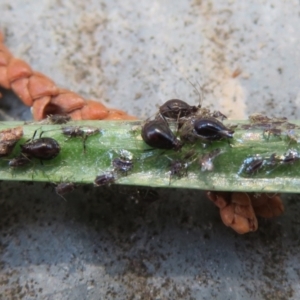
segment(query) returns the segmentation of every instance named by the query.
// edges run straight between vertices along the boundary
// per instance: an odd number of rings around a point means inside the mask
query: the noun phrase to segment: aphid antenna
[[[167,57],[167,58],[177,71],[178,72],[179,72],[184,79],[188,81],[197,93],[199,96],[199,103],[198,108],[200,108],[202,107],[203,99],[204,98],[203,95],[202,89],[201,85],[197,79],[196,81],[198,85],[199,89],[197,89],[196,85],[191,82],[187,77],[183,76],[182,75],[182,74],[178,68],[174,63],[170,57]]]
[[[203,103],[203,94],[200,83],[196,80],[197,83],[200,89],[201,90],[198,90],[195,84],[194,84],[187,78],[186,80],[189,82],[197,93],[199,97],[199,103],[198,108],[201,108]]]

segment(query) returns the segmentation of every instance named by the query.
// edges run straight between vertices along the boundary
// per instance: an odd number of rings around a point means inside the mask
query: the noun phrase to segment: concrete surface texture
[[[1,183],[0,226],[0,299],[262,299],[300,299],[299,244],[298,214],[300,207],[298,196],[291,195],[285,196],[286,214],[275,220],[261,222],[257,233],[240,236],[222,225],[217,210],[199,191],[169,190],[156,190],[149,200],[144,190],[135,188],[99,189],[84,187],[67,196],[67,203],[58,197],[49,186]],[[233,119],[243,119],[255,111],[300,120],[299,100],[300,38],[300,4],[296,1],[174,1],[111,1],[49,1],[1,0],[0,5],[0,27],[6,34],[6,43],[13,53],[27,61],[33,68],[46,74],[62,86],[75,91],[88,98],[98,100],[143,118],[153,115],[159,105],[171,98],[179,98],[198,105],[199,97],[190,82],[198,86],[203,94],[203,105],[220,110]],[[12,107],[14,117],[27,118],[20,107]],[[8,111],[11,107],[12,96],[8,96],[2,110]]]

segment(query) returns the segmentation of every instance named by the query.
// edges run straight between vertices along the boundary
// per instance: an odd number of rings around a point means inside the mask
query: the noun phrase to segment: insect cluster
[[[46,137],[47,132],[41,130],[38,138],[37,136],[38,130],[35,131],[32,137],[24,142],[22,141],[23,135],[23,126],[18,126],[18,127],[7,129],[0,131],[0,156],[4,158],[4,161],[8,159],[8,166],[14,170],[18,170],[29,165],[34,165],[38,161],[43,166],[45,161],[48,161],[54,159],[59,156],[61,150],[61,146],[58,141],[51,137]],[[101,129],[97,128],[85,126],[84,127],[78,126],[61,126],[61,132],[68,140],[71,138],[82,138],[84,153],[86,150],[86,142],[89,136],[101,133]],[[42,122],[33,123],[34,125],[41,124],[65,124],[70,120],[69,116],[50,115],[49,117]],[[55,189],[57,194],[61,196],[75,189],[75,184],[68,182],[60,182]],[[16,146],[18,143],[18,149]]]
[[[108,185],[110,185],[116,182],[119,177],[123,176],[127,176],[129,172],[133,169],[134,165],[133,157],[132,156],[130,152],[125,150],[121,150],[120,152],[119,150],[119,156],[112,159],[112,165],[113,169],[109,172],[105,172],[102,174],[97,176],[95,180],[94,181],[94,185],[98,187]]]
[[[83,147],[82,156],[82,171],[88,162],[91,167],[95,165],[95,176],[93,180],[95,186],[107,186],[115,183],[129,175],[143,174],[147,176],[149,165],[164,174],[168,174],[166,178],[172,186],[175,178],[178,182],[179,186],[187,180],[198,178],[203,183],[208,183],[215,170],[219,171],[231,167],[230,173],[240,177],[254,177],[258,174],[271,174],[275,169],[285,167],[290,168],[300,160],[300,153],[297,146],[289,147],[297,141],[297,125],[290,123],[284,118],[271,118],[261,115],[252,115],[248,124],[229,126],[223,123],[224,115],[219,112],[212,112],[208,109],[200,106],[192,106],[181,100],[173,99],[162,105],[154,117],[143,122],[140,126],[140,136],[145,145],[132,153],[126,150],[126,145],[123,141],[117,146],[106,145],[105,150],[101,149],[103,135],[109,133],[96,126],[77,126],[66,124],[69,120],[68,116],[50,116],[44,121],[46,125],[58,124],[60,132],[65,138],[65,143],[70,143],[69,148],[73,149],[73,144],[68,140],[81,139]],[[62,143],[48,135],[50,130],[38,129],[29,140],[24,139],[22,126],[0,131],[0,155],[8,160],[8,165],[14,172],[30,166],[40,165],[39,169],[46,174],[51,169],[52,159],[60,158],[52,164],[63,167],[65,160]],[[281,153],[269,150],[267,146],[263,152],[249,150],[247,154],[241,155],[240,164],[239,159],[235,158],[234,163],[230,162],[231,153],[238,154],[241,132],[251,133],[259,131],[260,139],[271,145],[273,140],[287,140],[288,149]],[[72,190],[77,186],[70,182],[62,182],[56,187],[56,191],[60,196]],[[99,135],[99,148],[88,149],[88,138],[93,135]],[[90,160],[92,150],[96,158],[96,151],[100,151],[98,157],[101,168],[96,161]],[[131,141],[137,142],[132,137],[132,133],[128,131]],[[109,156],[102,164],[102,155]],[[115,141],[119,138],[111,133]],[[239,129],[238,134],[233,130]],[[152,162],[146,163],[149,158]],[[89,173],[85,178],[90,177]]]
[[[141,134],[143,141],[149,146],[154,149],[173,150],[176,152],[184,152],[183,148],[185,144],[192,144],[195,148],[187,153],[182,154],[180,158],[170,159],[170,177],[174,177],[180,178],[187,175],[187,169],[193,162],[197,161],[202,171],[209,171],[213,170],[213,160],[223,152],[219,149],[214,149],[204,154],[199,155],[196,149],[196,144],[202,144],[202,148],[215,142],[224,140],[228,141],[233,138],[234,130],[225,126],[222,121],[227,117],[219,112],[212,112],[206,108],[202,108],[201,105],[197,106],[192,106],[181,100],[177,99],[173,99],[166,102],[160,107],[158,112],[153,119],[147,119],[142,127]],[[175,131],[171,130],[175,127]]]
[[[298,125],[288,122],[287,118],[270,118],[261,114],[254,114],[249,117],[250,123],[241,125],[240,127],[245,130],[262,130],[262,134],[265,140],[268,142],[272,139],[276,139],[281,141],[285,140],[287,141],[288,149],[282,154],[275,153],[267,154],[256,154],[245,158],[242,163],[238,174],[241,175],[252,176],[260,173],[269,174],[273,171],[282,166],[288,166],[293,164],[300,160],[300,153],[296,147],[290,147],[294,144],[298,144],[299,139],[295,131],[296,129],[300,129]]]

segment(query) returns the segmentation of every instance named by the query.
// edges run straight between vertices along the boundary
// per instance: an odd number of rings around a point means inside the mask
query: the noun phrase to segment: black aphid
[[[161,119],[156,119],[148,121],[143,125],[141,133],[143,139],[146,144],[154,148],[161,149],[172,149],[176,151],[180,150],[183,145],[180,140],[179,141],[171,130],[167,122]]]
[[[180,136],[182,140],[186,141],[193,142],[198,139],[205,141],[218,141],[224,139],[232,139],[234,132],[234,130],[228,128],[220,121],[215,118],[211,117],[203,117],[199,117],[185,123],[180,131]]]
[[[42,160],[49,160],[55,158],[60,152],[60,146],[58,142],[54,139],[49,137],[41,137],[36,139],[32,139],[28,141],[24,144],[20,145],[21,149],[21,153],[26,156],[36,158]]]
[[[161,106],[160,105],[159,111],[160,115],[166,118],[177,120],[183,117],[188,117],[193,114],[194,114],[199,110],[200,106],[191,106],[184,101],[182,100],[176,99],[172,99],[167,101]]]

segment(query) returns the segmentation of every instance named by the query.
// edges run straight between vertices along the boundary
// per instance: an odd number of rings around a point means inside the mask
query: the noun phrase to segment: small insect
[[[228,128],[221,122],[215,118],[211,117],[206,117],[204,118],[200,117],[185,123],[180,132],[180,138],[185,141],[193,142],[198,139],[205,141],[218,141],[224,139],[229,139],[233,138],[234,130]]]
[[[279,157],[279,160],[281,164],[292,164],[300,159],[300,156],[298,152],[294,149],[290,149],[289,151],[282,156]]]
[[[249,118],[250,122],[253,123],[263,123],[268,124],[272,119],[264,115],[259,113],[256,113],[249,116]]]
[[[256,156],[246,158],[243,163],[240,169],[239,174],[244,172],[245,173],[251,175],[249,174],[253,174],[257,172],[264,166],[266,162],[264,158],[259,155],[254,155]]]
[[[299,135],[297,135],[294,129],[290,129],[292,130],[287,130],[285,133],[289,142],[288,144],[295,143],[299,144],[298,143],[300,142]]]
[[[278,137],[280,137],[282,133],[282,130],[278,128],[268,128],[270,129],[265,129],[263,132],[263,136],[267,135],[265,136],[267,136],[267,140],[269,140],[271,134],[272,135]]]
[[[74,183],[70,182],[64,182],[57,184],[55,188],[55,192],[61,197],[65,200],[67,200],[62,196],[64,195],[71,192],[75,190],[76,186]]]
[[[60,146],[58,142],[54,139],[49,137],[41,137],[42,133],[40,134],[40,138],[34,139],[36,132],[35,132],[32,139],[28,141],[24,144],[20,145],[22,154],[30,158],[31,157],[36,158],[41,160],[49,160],[55,158],[60,152]]]
[[[176,99],[172,99],[167,101],[159,108],[159,114],[163,117],[172,119],[176,120],[181,118],[184,117],[188,117],[193,114],[194,114],[198,111],[201,106],[191,106],[184,101],[182,100]]]
[[[94,181],[94,185],[96,186],[100,186],[109,185],[115,183],[116,178],[114,174],[112,173],[107,173],[97,176],[95,180]]]
[[[203,155],[199,158],[199,162],[201,167],[201,171],[212,171],[214,168],[213,160],[222,153],[221,149],[217,148],[210,152]]]
[[[79,137],[83,139],[83,145],[84,153],[86,150],[86,141],[88,137],[92,135],[100,132],[100,130],[99,128],[95,128],[89,127],[84,128],[76,126],[70,126],[66,127],[63,127],[62,129],[62,133],[69,138]]]
[[[65,124],[71,120],[71,117],[67,115],[63,115],[53,114],[55,115],[50,114],[49,116],[48,114],[46,121],[47,119],[48,123],[55,125],[64,124]]]
[[[179,179],[188,175],[188,167],[196,160],[195,155],[196,154],[195,151],[191,150],[184,154],[185,155],[181,158],[183,159],[174,159],[174,160],[168,157],[167,157],[170,161],[170,166],[169,164],[170,170],[169,186],[171,184],[171,180],[174,176],[175,177]]]
[[[7,129],[0,131],[0,157],[2,157],[10,155],[14,147],[18,141],[22,138],[23,134],[23,127],[20,126],[18,127]]]
[[[9,160],[8,165],[13,168],[16,168],[26,166],[30,163],[31,163],[31,161],[28,157],[24,155],[20,155],[20,156],[13,158]]]
[[[161,149],[166,149],[173,150],[177,151],[181,149],[183,145],[180,140],[179,141],[171,130],[167,122],[161,119],[156,119],[148,121],[143,125],[141,133],[143,139],[146,144],[154,148]]]
[[[177,160],[172,160],[170,164],[170,174],[169,185],[171,184],[171,180],[173,177],[177,177],[179,179],[188,175],[187,167],[190,165],[182,160],[176,159]]]
[[[212,117],[210,118],[199,118],[195,120],[194,125],[194,129],[197,135],[202,138],[205,139],[212,141],[215,140],[219,140],[225,138],[232,138],[233,136],[234,131],[226,127],[223,123],[216,119]]]
[[[213,111],[213,113],[211,113],[211,117],[218,119],[220,119],[222,121],[228,118],[227,117],[227,116],[222,113],[223,112],[217,111]]]
[[[112,163],[115,170],[118,171],[125,173],[127,176],[127,174],[133,167],[133,161],[130,159],[123,157],[120,157],[113,159]]]

